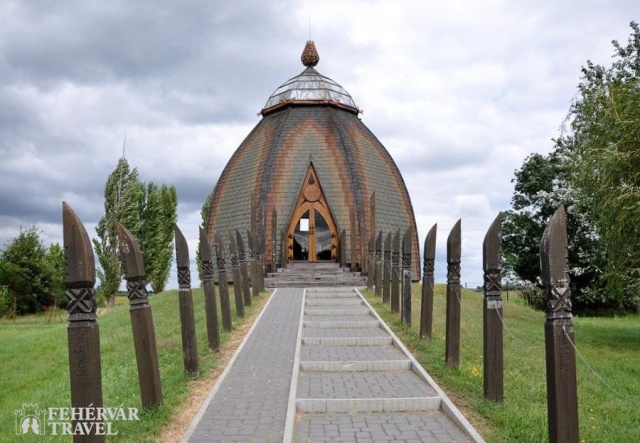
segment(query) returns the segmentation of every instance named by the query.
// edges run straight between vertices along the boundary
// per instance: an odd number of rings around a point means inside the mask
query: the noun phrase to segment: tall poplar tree
[[[115,297],[119,289],[122,277],[122,270],[117,249],[117,237],[115,225],[116,221],[122,223],[138,239],[141,231],[141,221],[145,192],[144,184],[139,180],[137,168],[131,169],[124,155],[119,161],[115,169],[109,176],[105,185],[104,198],[105,215],[101,218],[96,228],[99,239],[92,239],[99,262],[97,273],[100,280],[100,289],[103,295],[108,299],[110,308],[115,305]]]
[[[164,290],[169,277],[171,263],[173,255],[174,224],[177,220],[177,192],[175,187],[163,184],[159,187],[152,182],[146,186],[145,202],[142,214],[142,223],[140,237],[140,241],[147,281],[151,286],[153,292],[160,292]]]

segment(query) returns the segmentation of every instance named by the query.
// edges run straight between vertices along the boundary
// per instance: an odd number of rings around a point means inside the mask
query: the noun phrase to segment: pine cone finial
[[[319,60],[319,55],[313,41],[309,40],[306,44],[304,48],[303,52],[301,56],[301,60],[304,66],[310,67],[314,67],[318,64]]]

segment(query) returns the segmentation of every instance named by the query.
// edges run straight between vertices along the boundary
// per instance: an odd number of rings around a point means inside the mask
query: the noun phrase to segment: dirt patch
[[[202,377],[188,382],[188,392],[187,399],[172,418],[168,426],[165,427],[161,435],[157,438],[156,442],[179,442],[200,409],[209,393],[228,364],[231,358],[238,348],[244,338],[260,313],[271,294],[262,297],[264,303],[251,315],[240,329],[234,332],[231,338],[220,350],[220,360],[216,369],[211,371]]]

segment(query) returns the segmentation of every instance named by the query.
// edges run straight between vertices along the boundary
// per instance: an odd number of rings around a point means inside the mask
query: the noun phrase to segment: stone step
[[[365,305],[361,298],[337,298],[333,299],[329,298],[320,298],[316,299],[306,299],[306,307],[313,306],[358,306]]]
[[[265,288],[298,288],[302,287],[306,288],[313,287],[341,287],[348,286],[362,288],[366,286],[366,282],[350,282],[342,280],[337,280],[333,281],[329,280],[302,280],[284,281],[265,279]]]
[[[316,294],[345,293],[349,293],[350,295],[358,297],[357,293],[353,291],[353,289],[349,287],[345,288],[335,287],[337,288],[308,288],[306,291],[307,295],[312,294]]]
[[[374,319],[375,320],[348,321],[337,321],[333,320],[329,321],[314,321],[304,320],[303,326],[307,328],[367,328],[376,327],[380,325],[379,321]]]
[[[355,372],[378,371],[394,371],[411,370],[412,364],[410,360],[380,360],[378,361],[301,361],[299,366],[301,371],[328,372]]]
[[[363,306],[364,307],[359,309],[349,308],[341,309],[319,308],[306,308],[304,312],[305,315],[314,316],[346,316],[369,315],[371,313],[370,309]]]
[[[302,337],[302,345],[338,346],[381,346],[393,344],[393,339],[389,336],[386,337],[382,336],[369,336],[365,337]]]
[[[439,410],[441,403],[441,398],[437,396],[432,396],[428,397],[392,398],[360,398],[326,399],[317,399],[301,398],[296,401],[296,411],[303,413],[345,413],[374,412],[402,412]]]
[[[352,299],[360,299],[355,293],[351,292],[310,292],[311,289],[321,289],[316,287],[314,288],[308,288],[306,296],[307,300],[312,299],[327,299],[331,298],[333,299],[337,298]],[[328,289],[334,289],[332,288],[321,288],[325,290]]]

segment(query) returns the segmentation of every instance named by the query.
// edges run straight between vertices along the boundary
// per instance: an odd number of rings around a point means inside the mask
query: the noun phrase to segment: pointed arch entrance
[[[338,243],[337,228],[316,174],[313,164],[310,164],[297,200],[288,228],[287,243],[288,257],[289,261],[319,261],[336,260]]]

